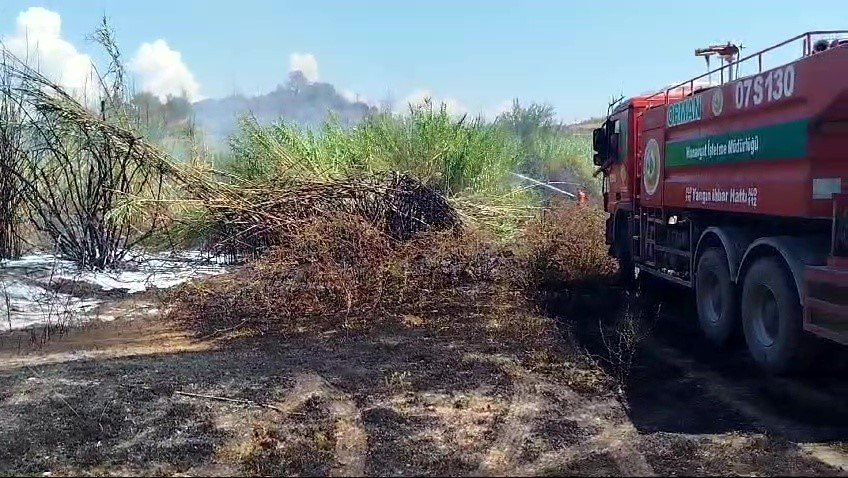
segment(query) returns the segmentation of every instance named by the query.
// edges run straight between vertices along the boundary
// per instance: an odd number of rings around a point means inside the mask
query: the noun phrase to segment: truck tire
[[[702,330],[709,342],[717,346],[726,345],[738,324],[736,290],[731,280],[726,253],[723,248],[713,247],[706,250],[699,259],[696,272],[696,299],[699,323]]]
[[[757,259],[745,275],[742,299],[742,318],[744,334],[749,351],[754,360],[767,372],[778,375],[785,374],[798,370],[802,366],[801,355],[803,327],[802,318],[802,310],[795,284],[788,272],[779,259],[772,257]]]

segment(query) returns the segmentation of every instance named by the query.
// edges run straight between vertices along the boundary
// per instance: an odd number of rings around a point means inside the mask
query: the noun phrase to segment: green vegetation
[[[598,183],[592,176],[589,136],[568,131],[562,124],[555,122],[552,107],[534,104],[524,108],[516,101],[512,109],[492,122],[466,116],[454,118],[445,109],[428,102],[404,114],[380,113],[370,116],[357,126],[347,128],[332,119],[315,132],[284,121],[269,125],[261,125],[252,117],[241,118],[239,130],[230,140],[230,156],[219,159],[219,166],[233,177],[251,184],[282,181],[329,180],[359,175],[395,171],[407,174],[445,195],[466,219],[476,222],[503,238],[513,238],[523,223],[535,216],[545,192],[517,182],[511,173],[520,172],[542,180],[565,181],[564,189],[574,191],[580,186],[592,194],[598,192]]]
[[[398,205],[384,201],[407,201],[403,194],[428,196],[421,188],[439,193],[465,222],[475,224],[508,242],[538,213],[550,192],[522,182],[512,173],[522,173],[541,180],[563,182],[563,190],[597,192],[597,183],[591,176],[588,135],[573,132],[557,121],[551,106],[514,103],[512,109],[492,121],[467,116],[453,117],[444,106],[428,102],[405,113],[375,112],[353,127],[333,118],[314,131],[286,121],[266,125],[249,116],[242,118],[226,152],[212,155],[203,147],[203,137],[192,119],[191,105],[183,98],[169,98],[164,102],[148,94],[133,94],[126,89],[122,59],[112,31],[104,20],[93,35],[111,61],[95,90],[95,102],[80,99],[12,56],[4,53],[0,81],[0,167],[6,180],[0,186],[0,196],[14,198],[0,214],[0,257],[20,255],[24,244],[55,251],[85,267],[104,268],[118,264],[132,247],[159,244],[194,246],[224,239],[235,246],[243,239],[251,247],[270,244],[267,239],[252,236],[257,229],[266,235],[277,224],[294,224],[279,209],[282,204],[295,204],[295,194],[321,194],[309,204],[355,211],[389,210]],[[410,189],[399,195],[392,181]],[[273,206],[266,202],[270,194],[279,202]],[[268,211],[276,207],[278,215],[270,218]],[[25,228],[32,237],[21,237]]]
[[[334,121],[328,122],[317,132],[302,129],[291,123],[281,122],[268,126],[259,125],[255,119],[248,117],[242,119],[239,130],[231,140],[232,161],[224,167],[234,174],[248,180],[267,180],[315,178],[327,178],[385,171],[397,171],[409,174],[449,196],[472,192],[500,190],[518,164],[519,156],[518,145],[504,130],[478,119],[452,118],[445,110],[428,104],[423,107],[411,109],[407,115],[379,114],[372,116],[353,128],[345,128]]]
[[[477,193],[503,192],[510,182],[510,172],[521,172],[543,180],[553,180],[559,173],[573,177],[575,185],[595,191],[598,182],[592,178],[590,140],[585,134],[568,132],[563,125],[555,122],[552,107],[535,104],[525,108],[516,101],[512,109],[492,122],[466,116],[454,118],[444,109],[428,102],[403,114],[379,113],[371,116],[355,127],[347,128],[332,120],[317,131],[310,131],[284,121],[263,127],[252,117],[243,117],[238,131],[230,140],[231,156],[221,165],[228,171],[246,180],[316,177],[323,178],[367,172],[398,171],[410,174],[449,196]]]
[[[567,190],[582,188],[591,193],[599,193],[599,182],[592,177],[593,169],[591,162],[591,136],[585,132],[571,130],[568,126],[556,121],[552,106],[533,103],[523,108],[516,99],[511,110],[497,118],[496,124],[514,135],[519,142],[519,171],[541,180],[563,182]]]

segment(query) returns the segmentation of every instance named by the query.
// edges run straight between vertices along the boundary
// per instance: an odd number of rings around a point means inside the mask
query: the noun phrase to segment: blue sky
[[[551,103],[563,119],[572,120],[604,113],[609,97],[651,90],[705,71],[703,61],[692,56],[694,48],[728,40],[743,41],[746,54],[806,30],[848,28],[848,3],[841,1],[792,2],[758,1],[663,2],[659,1],[620,2],[532,1],[349,1],[301,0],[297,1],[81,0],[1,0],[0,5],[0,39],[14,34],[19,13],[37,5],[61,15],[61,36],[81,52],[93,54],[96,49],[84,39],[104,13],[110,18],[126,56],[133,57],[141,44],[163,39],[171,50],[178,52],[205,97],[220,97],[236,91],[248,94],[268,91],[287,78],[291,53],[312,54],[317,62],[319,78],[376,102],[389,94],[398,101],[418,90],[429,90],[434,97],[456,101],[472,112],[494,111],[512,98]]]

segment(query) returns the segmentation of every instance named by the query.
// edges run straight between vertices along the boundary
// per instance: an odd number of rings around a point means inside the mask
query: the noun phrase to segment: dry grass
[[[361,214],[324,213],[294,216],[297,228],[287,228],[267,254],[231,273],[187,284],[173,293],[171,315],[203,336],[269,334],[285,337],[318,337],[327,333],[360,334],[394,329],[417,329],[432,336],[453,337],[466,342],[487,343],[503,351],[518,352],[533,367],[554,370],[572,380],[574,388],[602,394],[610,382],[580,354],[570,354],[552,316],[540,313],[538,299],[557,293],[572,302],[575,294],[602,288],[614,278],[615,263],[608,258],[602,236],[603,213],[589,207],[559,204],[533,221],[516,244],[503,245],[490,235],[473,228],[457,225],[445,230],[443,225],[427,230],[422,220],[417,231],[404,237],[390,232],[385,223]],[[429,217],[454,217],[443,212]]]
[[[552,328],[546,319],[534,315],[532,305],[525,299],[523,279],[519,262],[486,236],[471,230],[459,230],[428,232],[406,241],[398,241],[363,219],[353,216],[328,216],[305,224],[285,245],[274,248],[265,256],[233,273],[192,283],[181,288],[174,295],[173,316],[188,323],[203,335],[238,328],[267,333],[295,334],[328,331],[364,331],[391,325],[407,328],[424,327],[442,332],[475,333],[509,337],[517,343],[536,342]]]
[[[250,439],[225,454],[225,458],[232,459],[242,467],[243,471],[253,476],[327,476],[334,458],[335,441],[333,434],[327,431],[333,429],[332,417],[323,412],[317,400],[310,400],[298,409],[299,419],[295,422],[280,423],[275,417],[254,422]]]
[[[604,242],[604,212],[598,209],[574,203],[558,203],[541,213],[536,220],[528,225],[521,240],[525,246],[528,272],[533,286],[539,291],[554,290],[570,290],[610,283],[614,277],[617,267],[615,261],[608,255],[607,246]]]
[[[364,333],[384,328],[422,329],[433,333],[497,343],[511,350],[519,350],[535,364],[547,367],[561,360],[561,339],[553,319],[538,312],[537,299],[545,294],[582,291],[608,283],[615,274],[614,262],[607,257],[600,230],[604,219],[599,211],[583,206],[558,205],[535,220],[517,243],[507,247],[479,230],[457,226],[447,230],[421,230],[402,239],[386,230],[385,225],[356,214],[298,216],[298,229],[289,229],[267,254],[232,273],[187,284],[173,293],[171,315],[204,336],[243,333],[314,336],[324,333]]]
[[[601,314],[607,315],[618,307],[619,295],[611,286],[616,280],[617,263],[608,254],[604,238],[604,212],[591,206],[572,203],[555,203],[527,224],[519,239],[518,255],[522,258],[528,295],[550,315],[572,319],[576,316]]]

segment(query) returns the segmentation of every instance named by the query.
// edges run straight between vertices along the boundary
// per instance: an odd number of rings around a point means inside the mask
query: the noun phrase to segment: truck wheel
[[[774,374],[784,374],[795,370],[801,365],[799,361],[803,328],[800,300],[794,282],[779,260],[773,257],[766,257],[755,262],[745,276],[742,300],[742,317],[744,333],[750,354],[763,369]]]
[[[737,303],[736,292],[730,276],[726,254],[723,249],[714,247],[706,250],[699,258],[696,275],[696,300],[700,326],[708,340],[716,346],[721,346],[726,344],[737,326]]]

